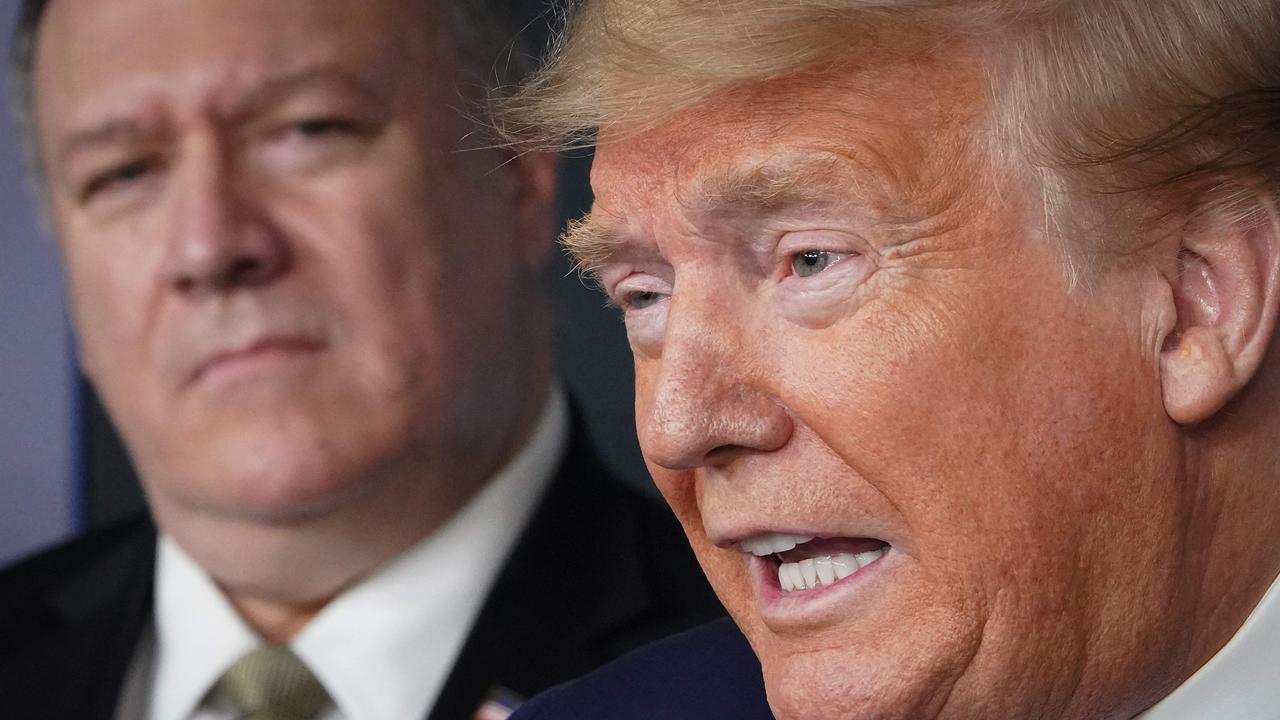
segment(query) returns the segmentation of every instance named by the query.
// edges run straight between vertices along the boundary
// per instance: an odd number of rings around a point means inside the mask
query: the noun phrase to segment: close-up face
[[[83,365],[119,427],[162,521],[169,507],[284,520],[329,511],[397,480],[438,484],[444,494],[473,476],[484,477],[518,439],[505,427],[523,416],[535,356],[537,276],[548,242],[541,208],[501,153],[466,148],[463,87],[443,6],[409,0],[54,0],[41,27],[36,63],[36,118],[53,218],[65,256]]]
[[[594,209],[571,243],[596,250],[600,284],[623,312],[635,361],[638,435],[650,470],[682,524],[713,585],[760,657],[771,705],[779,718],[1057,717],[1084,702],[1129,717],[1152,699],[1130,679],[1163,677],[1161,663],[1185,651],[1182,623],[1191,589],[1182,585],[1184,496],[1173,425],[1163,412],[1157,368],[1161,337],[1142,303],[1143,272],[1123,263],[1073,290],[1054,240],[1046,238],[1033,176],[992,158],[983,73],[963,47],[868,53],[844,66],[725,92],[636,135],[602,133],[593,173]]]

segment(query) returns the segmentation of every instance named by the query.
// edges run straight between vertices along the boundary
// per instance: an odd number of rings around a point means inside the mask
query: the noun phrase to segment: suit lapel
[[[617,653],[613,637],[647,613],[653,595],[647,577],[641,519],[632,507],[608,492],[613,480],[576,425],[564,459],[543,501],[502,569],[428,720],[470,720],[487,697],[510,694],[526,698],[543,689],[586,672]]]
[[[15,668],[5,670],[29,678],[24,684],[11,674],[8,678],[19,691],[5,698],[5,712],[15,717],[34,717],[83,720],[110,720],[114,716],[120,690],[140,636],[150,619],[154,573],[155,535],[150,525],[138,522],[114,536],[101,538],[106,551],[67,577],[57,577],[36,600],[41,608],[31,614],[30,642],[23,642]]]

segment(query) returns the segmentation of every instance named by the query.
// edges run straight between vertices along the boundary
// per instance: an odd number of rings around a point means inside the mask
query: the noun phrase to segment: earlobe
[[[1280,306],[1280,240],[1275,209],[1268,198],[1258,197],[1238,212],[1212,210],[1199,215],[1184,229],[1176,274],[1169,279],[1176,321],[1164,343],[1159,362],[1164,405],[1170,418],[1181,424],[1194,424],[1210,418],[1247,386],[1259,369],[1271,343]]]
[[[1210,328],[1198,326],[1183,331],[1177,346],[1162,353],[1160,363],[1162,390],[1166,411],[1172,420],[1180,424],[1193,424],[1208,418],[1229,401],[1237,389],[1232,360],[1218,335]]]

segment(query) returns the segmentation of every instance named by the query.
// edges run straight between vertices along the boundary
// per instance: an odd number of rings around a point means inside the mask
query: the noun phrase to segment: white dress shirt
[[[1203,666],[1170,695],[1139,716],[1134,720],[1280,720],[1280,578],[1278,578],[1230,641]]]
[[[459,513],[431,535],[328,604],[289,645],[312,670],[334,700],[334,707],[320,715],[320,720],[420,720],[434,704],[491,587],[557,467],[568,438],[567,404],[562,390],[554,388],[530,441]],[[235,720],[234,709],[203,702],[209,689],[237,658],[261,645],[263,641],[247,626],[209,576],[170,537],[161,536],[157,549],[155,628],[140,643],[123,690],[117,716],[121,720]]]

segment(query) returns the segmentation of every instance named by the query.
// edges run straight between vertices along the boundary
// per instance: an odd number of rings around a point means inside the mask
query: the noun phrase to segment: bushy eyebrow
[[[743,218],[779,214],[791,209],[829,205],[853,200],[860,192],[850,175],[846,160],[825,151],[799,154],[786,154],[728,169],[701,179],[680,191],[676,199],[686,211],[695,216]],[[593,274],[629,243],[626,236],[610,227],[609,219],[594,211],[580,220],[570,221],[561,238],[562,244],[574,259],[579,270],[586,274]]]
[[[576,269],[584,275],[593,275],[614,255],[616,250],[623,242],[622,237],[599,221],[597,213],[593,211],[579,220],[570,220],[560,240],[562,245],[574,260]]]

